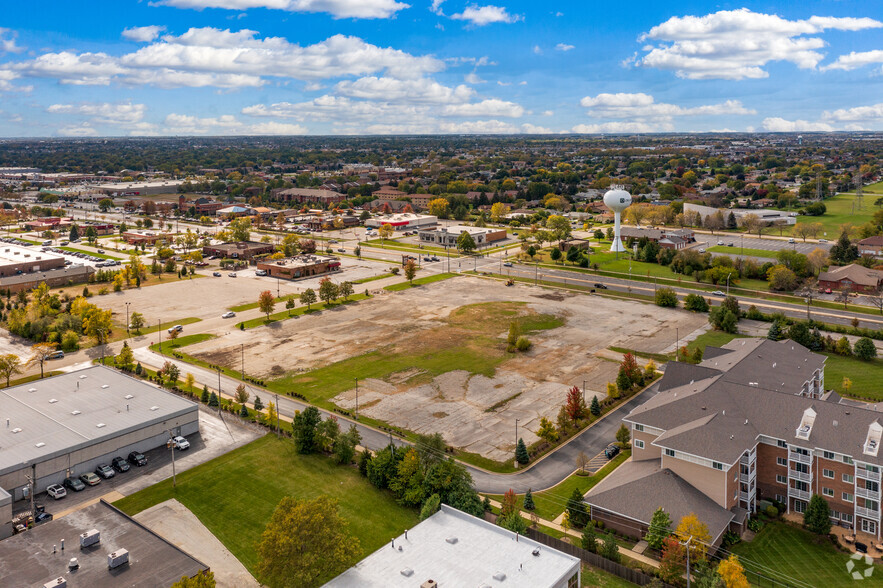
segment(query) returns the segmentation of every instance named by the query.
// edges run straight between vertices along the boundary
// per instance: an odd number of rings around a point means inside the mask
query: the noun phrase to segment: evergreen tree
[[[804,514],[804,524],[809,531],[819,535],[825,535],[829,534],[831,529],[830,514],[830,510],[827,501],[819,495],[813,494],[811,498]]]
[[[571,524],[575,527],[582,528],[589,522],[589,515],[587,507],[583,499],[583,494],[578,488],[574,488],[572,493],[567,502],[566,509],[569,515]]]
[[[523,506],[525,510],[533,511],[535,509],[535,505],[532,496],[531,488],[530,490],[529,488],[524,497]]]
[[[74,223],[71,227],[69,235],[69,240],[73,242],[79,239],[79,233],[78,226]]]
[[[295,444],[299,453],[304,454],[309,454],[315,452],[318,448],[318,438],[319,433],[318,429],[321,422],[321,416],[317,408],[309,406],[302,411],[296,413],[292,422]]]
[[[215,392],[211,392],[208,404],[211,407],[215,407],[219,406],[219,399]]]
[[[135,369],[135,374],[137,375],[141,375],[143,372],[143,368],[139,362],[136,366]]]
[[[243,403],[239,412],[239,416],[243,418],[248,418],[249,416],[249,412],[247,406]]]
[[[520,437],[517,443],[515,455],[516,459],[519,464],[524,465],[528,463],[530,458],[525,444]]]
[[[664,539],[671,534],[672,520],[666,511],[660,507],[655,510],[652,516],[647,533],[644,537],[650,547],[657,550],[662,549]]]
[[[203,403],[208,403],[210,398],[208,390],[206,386],[204,386],[201,396],[200,401]]]
[[[264,405],[259,396],[256,395],[254,401],[253,405],[255,410],[260,411],[264,409]]]
[[[595,395],[591,401],[590,410],[591,414],[596,417],[600,415],[601,411],[601,407],[596,395]]]
[[[593,525],[586,525],[583,531],[581,539],[581,547],[584,549],[593,553],[597,553],[598,549],[598,544],[597,539]]]
[[[366,449],[359,453],[358,462],[357,460],[359,472],[363,476],[367,476],[368,465],[372,458],[370,452]]]
[[[785,334],[784,334],[780,325],[779,321],[774,321],[771,325],[768,331],[767,338],[773,341],[779,341],[785,338]]]
[[[728,216],[727,221],[727,228],[730,229],[736,229],[737,227],[737,223],[736,218],[734,214],[735,213],[731,211]]]
[[[620,555],[618,550],[618,546],[612,533],[607,533],[601,546],[598,554],[612,561],[616,562],[620,562]]]

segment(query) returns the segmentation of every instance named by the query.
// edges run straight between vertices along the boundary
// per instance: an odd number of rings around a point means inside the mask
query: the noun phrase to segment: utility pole
[[[355,382],[355,420],[358,420],[358,378],[354,378]]]
[[[516,418],[515,421],[515,443],[516,453],[517,455],[518,447],[518,423],[520,419]],[[518,462],[517,457],[515,458],[516,468]]]
[[[691,535],[684,544],[682,544],[686,546],[686,561],[687,565],[686,570],[687,588],[690,588],[691,584],[690,559],[690,548],[689,546],[692,539]]]
[[[218,411],[220,415],[221,399],[221,368],[219,367],[217,368],[218,374]]]
[[[159,337],[159,352],[161,356],[162,354],[162,344],[161,323],[161,319],[158,319],[158,332],[157,330]]]
[[[279,425],[280,411],[278,397],[278,393],[275,394],[276,410],[276,430],[277,436],[279,433]]]
[[[170,428],[168,431],[169,436],[169,440],[167,442],[167,446],[171,451],[172,458],[173,480],[173,488],[176,488],[176,481],[175,458],[175,444],[173,440],[173,436]]]
[[[129,310],[130,302],[126,302],[125,304],[126,308],[126,326],[127,336],[129,333]]]
[[[244,344],[241,344],[241,369],[242,379],[244,380],[246,379],[245,375],[244,366]]]

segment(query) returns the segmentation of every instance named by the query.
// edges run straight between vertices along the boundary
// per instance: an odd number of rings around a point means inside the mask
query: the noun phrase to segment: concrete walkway
[[[259,588],[260,584],[256,581],[238,559],[183,505],[175,499],[169,499],[150,508],[134,516],[136,520],[192,556],[208,565],[214,574],[217,587],[222,588]]]

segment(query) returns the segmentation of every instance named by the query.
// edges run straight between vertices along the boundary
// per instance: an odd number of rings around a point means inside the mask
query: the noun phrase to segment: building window
[[[644,449],[644,441],[642,440],[637,439],[635,440],[634,441],[634,445],[635,447],[640,449]]]
[[[842,495],[842,500],[846,502],[852,503],[854,501],[854,497],[852,493],[843,492]]]
[[[781,440],[777,440],[777,443],[778,447],[785,448],[787,447],[787,443],[786,442]]]
[[[823,469],[823,477],[833,479],[835,476],[835,472],[832,470],[827,469]]]
[[[843,462],[844,463],[852,465],[853,464],[853,460],[849,457],[847,456],[843,456],[842,460]]]
[[[780,494],[776,494],[775,497],[776,501],[781,503],[785,503],[786,501],[786,496]]]
[[[825,459],[834,460],[835,456],[833,452],[825,451],[823,451],[823,456]]]
[[[644,426],[641,424],[635,424],[633,428],[637,431],[643,432],[644,430]]]
[[[781,457],[777,457],[777,464],[780,466],[785,466],[787,467],[788,462],[787,458]]]
[[[665,451],[665,455],[671,457],[675,457],[675,451],[671,449],[666,448]]]
[[[786,476],[782,475],[776,475],[776,479],[777,483],[783,484],[787,484],[787,480]]]
[[[842,481],[846,483],[853,484],[854,482],[854,475],[852,474],[848,474],[844,473],[842,476]]]
[[[853,515],[851,514],[843,513],[840,519],[844,522],[852,524],[853,520]]]
[[[718,462],[713,462],[713,468],[719,470],[723,470],[723,464]]]
[[[834,495],[834,490],[830,488],[824,487],[823,486],[822,491],[822,492],[824,496],[833,497]]]

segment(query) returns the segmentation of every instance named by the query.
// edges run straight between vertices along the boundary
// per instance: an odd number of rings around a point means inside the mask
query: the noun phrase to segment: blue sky
[[[0,136],[83,136],[296,134],[511,133],[591,133],[701,131],[808,131],[883,129],[883,3],[848,0],[821,2],[681,2],[674,8],[662,2],[535,2],[506,0],[126,0],[78,2],[35,0],[5,3],[0,25]]]

